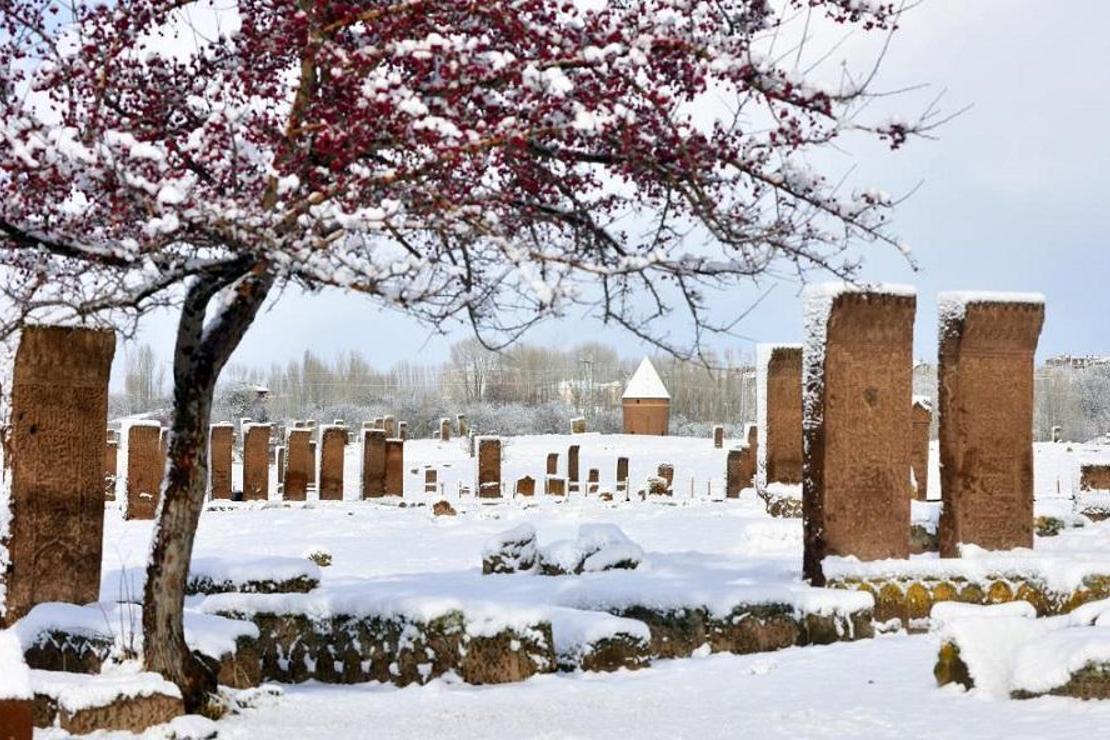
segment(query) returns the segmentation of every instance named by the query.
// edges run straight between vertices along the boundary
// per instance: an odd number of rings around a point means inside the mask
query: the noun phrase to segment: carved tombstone
[[[344,427],[328,426],[321,429],[321,447],[319,481],[319,500],[343,500],[344,464],[344,455],[347,439],[347,431]]]
[[[1080,491],[1110,491],[1110,465],[1102,464],[1081,464]]]
[[[932,408],[928,398],[914,398],[912,417],[912,464],[914,497],[918,500],[923,501],[927,499],[928,485],[928,474],[930,431],[932,416]]]
[[[124,483],[125,491],[124,519],[153,519],[156,512],[164,470],[164,461],[161,451],[161,430],[156,421],[145,424],[133,424],[126,429],[126,455],[127,475]]]
[[[435,494],[438,490],[438,471],[434,468],[426,468],[424,477],[425,481],[424,488],[425,493]]]
[[[754,424],[747,425],[747,432],[746,436],[748,453],[744,461],[741,473],[741,480],[744,488],[751,487],[755,484],[757,470],[759,450],[759,440],[758,425]]]
[[[270,424],[248,424],[243,427],[243,500],[267,500],[269,496],[269,454]]]
[[[464,437],[469,435],[469,429],[467,417],[465,414],[459,414],[456,416],[457,430],[459,437]]]
[[[1033,434],[1034,355],[1044,319],[1044,300],[1038,296],[941,294],[938,304],[940,309],[939,387],[942,512],[937,533],[941,557],[957,557],[960,543],[974,544],[992,551],[1033,546]]]
[[[385,447],[385,494],[389,496],[403,496],[404,490],[404,441],[395,438],[386,440]]]
[[[450,420],[446,418],[442,418],[440,421],[440,440],[444,442],[451,440],[451,427]]]
[[[310,472],[314,466],[315,462],[311,453],[311,431],[306,427],[297,427],[287,431],[285,470],[283,484],[283,500],[290,501],[305,501],[307,497],[307,490]]]
[[[362,499],[377,498],[385,496],[386,454],[386,439],[384,430],[376,429],[363,429],[362,494]]]
[[[745,449],[732,449],[727,452],[726,465],[726,498],[738,498],[742,489],[742,475],[743,461],[749,451]]]
[[[396,418],[392,415],[383,416],[383,426],[382,426],[387,438],[394,438],[398,436],[396,427],[397,423]]]
[[[230,499],[232,494],[232,467],[234,436],[234,427],[230,424],[213,424],[210,428],[209,448],[210,490],[212,499]]]
[[[408,423],[404,421],[398,423],[397,433],[397,437],[402,440],[407,440],[408,434]]]
[[[629,474],[629,459],[626,457],[618,457],[616,464],[616,486],[618,490],[627,490]]]
[[[477,495],[481,498],[501,498],[501,463],[502,451],[501,439],[496,437],[479,437],[478,442],[478,480]]]
[[[545,479],[545,494],[555,496],[566,496],[566,479],[560,476],[548,475]]]
[[[23,329],[16,355],[11,391],[10,464],[10,500],[0,500],[0,506],[11,507],[5,544],[8,552],[7,571],[0,574],[6,588],[6,599],[0,604],[0,624],[13,622],[39,603],[57,601],[83,604],[98,600],[103,532],[108,378],[115,347],[113,332],[32,325]]]
[[[807,454],[803,488],[804,552],[803,573],[815,586],[825,583],[821,562],[826,555],[853,556],[866,560],[909,557],[910,510],[909,475],[911,464],[912,339],[916,298],[909,290],[859,291],[839,286],[812,286],[806,289],[807,329],[811,337],[805,352],[805,447]]]
[[[587,430],[587,423],[585,417],[576,417],[571,419],[571,434],[584,434]]]
[[[546,475],[556,475],[558,472],[558,453],[549,453],[546,458]]]
[[[802,347],[795,345],[760,345],[758,367],[761,405],[758,410],[765,437],[762,441],[763,446],[758,452],[759,485],[763,491],[769,484],[799,485],[802,480]]]
[[[568,489],[571,491],[576,491],[578,487],[579,475],[579,459],[580,445],[572,445],[568,447],[567,460],[567,469]]]
[[[714,448],[719,449],[723,448],[724,436],[724,427],[720,425],[715,425],[713,428],[713,438]]]
[[[515,491],[516,495],[532,497],[535,493],[535,479],[529,476],[525,476],[517,480]]]
[[[595,468],[591,468],[588,470],[587,487],[587,494],[596,494],[599,490],[599,470]]]

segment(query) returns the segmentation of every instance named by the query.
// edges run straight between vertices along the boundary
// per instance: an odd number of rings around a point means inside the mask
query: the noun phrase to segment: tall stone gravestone
[[[153,519],[156,513],[165,466],[161,448],[161,428],[157,421],[133,423],[125,428],[126,442],[126,459],[127,471],[124,486],[125,493],[124,512],[124,519]]]
[[[385,495],[392,496],[403,496],[404,492],[404,440],[395,438],[385,440],[385,476],[384,483]]]
[[[803,420],[802,397],[802,347],[798,345],[760,345],[758,349],[757,381],[761,403],[757,410],[764,438],[757,452],[757,484],[762,491],[772,484],[799,485],[802,481],[802,426]]]
[[[442,418],[440,421],[440,440],[444,442],[451,440],[451,426],[449,418]]]
[[[343,427],[331,425],[321,428],[321,445],[319,482],[319,500],[343,500],[344,465],[344,453],[347,440],[347,430]]]
[[[58,601],[83,604],[97,600],[99,592],[104,510],[105,464],[108,377],[116,342],[112,332],[44,326],[24,327],[16,354],[11,389],[10,459],[4,458],[11,478],[10,499],[0,499],[0,505],[10,509],[6,537],[0,546],[7,549],[6,572],[0,572],[7,596],[0,606],[0,625],[17,620],[38,603]]]
[[[958,557],[960,544],[973,544],[992,551],[1033,546],[1033,445],[1034,356],[1044,319],[1044,302],[1040,295],[978,294],[949,293],[939,296],[940,330],[938,384],[939,390],[942,511],[938,532],[941,557]]]
[[[929,459],[930,432],[932,417],[932,408],[931,403],[927,397],[916,397],[913,402],[912,419],[912,457],[913,489],[914,497],[918,500],[922,501],[927,500]]]
[[[714,448],[719,449],[723,448],[724,438],[724,427],[720,425],[715,425],[713,428],[713,438]]]
[[[545,471],[547,475],[556,475],[558,472],[558,453],[549,453],[546,458],[546,469]]]
[[[482,498],[501,498],[501,439],[496,437],[481,437],[477,439],[478,451],[478,482],[477,495]]]
[[[234,437],[234,427],[230,424],[213,424],[210,428],[209,443],[210,447],[209,462],[211,499],[230,499],[232,492],[232,468]]]
[[[118,441],[110,431],[106,443],[104,465],[104,487],[106,500],[115,501],[115,494],[118,459]]]
[[[805,465],[803,489],[804,548],[803,575],[816,586],[825,583],[821,562],[827,555],[854,556],[864,560],[908,557],[910,524],[909,472],[911,467],[912,338],[916,298],[909,288],[857,290],[837,284],[809,286],[805,292],[808,341],[805,352]]]
[[[243,428],[243,500],[267,500],[269,496],[269,444],[271,428],[269,424],[246,424]]]
[[[290,501],[305,501],[307,497],[307,490],[309,482],[310,472],[314,467],[315,462],[311,452],[311,431],[303,427],[288,429],[286,443],[286,461],[283,485],[283,500]]]
[[[386,439],[384,431],[379,429],[363,429],[362,489],[362,499],[379,498],[385,495],[386,453]]]
[[[579,461],[580,445],[570,445],[568,449],[567,458],[567,470],[568,492],[578,492],[579,470]]]
[[[617,490],[627,490],[628,486],[629,472],[629,457],[619,456],[616,462],[616,486]]]
[[[383,423],[382,427],[385,433],[387,438],[394,438],[399,436],[397,432],[397,422],[395,416],[391,415],[383,416]]]

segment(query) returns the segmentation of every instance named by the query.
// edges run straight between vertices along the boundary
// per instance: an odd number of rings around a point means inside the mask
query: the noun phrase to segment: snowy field
[[[282,687],[283,696],[261,698],[257,706],[219,723],[221,738],[505,737],[603,737],[621,733],[631,737],[1099,737],[1110,727],[1110,705],[1069,699],[999,700],[951,686],[938,690],[931,674],[939,643],[933,635],[894,635],[863,641],[744,656],[713,655],[673,661],[659,660],[637,672],[545,675],[514,685],[475,687],[444,679],[402,689],[380,684],[338,686],[313,683]],[[613,522],[646,551],[646,562],[633,574],[594,574],[624,588],[654,588],[670,577],[676,590],[711,582],[735,588],[758,588],[764,582],[795,584],[801,573],[802,521],[770,518],[750,490],[738,500],[723,500],[725,452],[704,439],[580,435],[513,438],[504,445],[504,482],[532,474],[541,490],[546,453],[560,452],[560,474],[565,474],[567,444],[582,444],[580,480],[592,466],[600,469],[602,491],[613,487],[616,455],[630,456],[633,489],[663,461],[675,465],[675,497],[664,501],[603,502],[578,495],[562,501],[542,496],[486,504],[458,495],[459,484],[473,487],[474,465],[462,442],[411,441],[405,445],[406,503],[357,501],[359,448],[349,446],[345,502],[310,502],[289,507],[258,502],[203,513],[194,557],[235,560],[263,556],[301,557],[320,547],[333,555],[333,564],[323,569],[323,587],[358,588],[373,593],[495,597],[495,583],[545,582],[545,598],[559,600],[559,590],[588,576],[553,579],[525,576],[480,576],[482,545],[492,536],[526,521],[536,528],[541,543],[574,537],[581,523]],[[1038,513],[1070,512],[1081,462],[1110,459],[1110,447],[1047,444],[1036,446]],[[152,523],[123,521],[114,507],[106,515],[103,599],[118,593],[121,570],[132,580],[141,574]],[[1039,540],[1036,549],[1104,557],[1110,572],[1110,522]],[[423,494],[423,465],[437,465],[446,495],[459,512],[457,517],[433,517],[430,504],[440,496]],[[936,497],[939,479],[934,458],[929,487]],[[529,586],[517,589],[516,598],[536,598]]]

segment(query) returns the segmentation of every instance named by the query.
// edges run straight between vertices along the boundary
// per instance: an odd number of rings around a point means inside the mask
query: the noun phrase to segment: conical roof
[[[670,395],[650,360],[645,357],[629,381],[623,394],[622,399],[670,399]]]

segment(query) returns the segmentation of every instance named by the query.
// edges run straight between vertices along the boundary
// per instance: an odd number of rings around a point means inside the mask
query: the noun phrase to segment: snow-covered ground
[[[476,687],[443,680],[421,687],[300,685],[284,687],[284,695],[220,722],[221,737],[236,738],[483,737],[599,737],[621,733],[633,737],[1000,737],[1099,736],[1110,721],[1110,705],[1055,698],[1016,702],[935,686],[932,670],[939,646],[935,635],[901,636],[747,656],[716,655],[677,661],[656,661],[650,669],[612,674],[546,675],[515,685]],[[358,445],[349,446],[345,502],[310,502],[288,508],[260,502],[204,512],[198,534],[195,557],[233,560],[269,556],[300,558],[313,549],[327,549],[334,561],[323,569],[322,585],[340,588],[360,584],[371,591],[438,588],[455,598],[494,588],[485,583],[542,576],[480,576],[482,547],[492,536],[525,522],[535,527],[541,544],[576,536],[581,523],[613,522],[647,553],[642,570],[620,584],[634,588],[672,574],[679,579],[713,578],[731,588],[757,587],[766,580],[788,585],[800,577],[802,533],[800,520],[771,519],[750,490],[738,500],[723,500],[725,451],[714,449],[709,439],[575,435],[506,439],[503,478],[507,485],[525,473],[534,477],[540,492],[547,452],[560,453],[560,474],[565,474],[567,445],[582,444],[580,478],[584,483],[590,466],[600,469],[602,490],[613,487],[616,455],[630,456],[633,490],[664,461],[675,465],[674,499],[606,503],[577,495],[564,501],[542,496],[486,504],[458,495],[459,484],[473,487],[474,463],[462,442],[411,441],[405,445],[406,491],[405,501],[361,502],[358,498]],[[1038,510],[1071,511],[1080,462],[1110,459],[1110,447],[1038,445],[1036,450]],[[124,522],[114,507],[106,513],[103,597],[118,594],[121,580],[139,576],[146,558],[151,522]],[[1110,572],[1110,522],[1038,540],[1036,550],[1104,556]],[[435,518],[429,505],[440,496],[423,494],[423,465],[437,465],[446,495],[460,515]],[[518,594],[561,591],[553,584],[517,589]],[[939,498],[935,450],[929,490]]]

